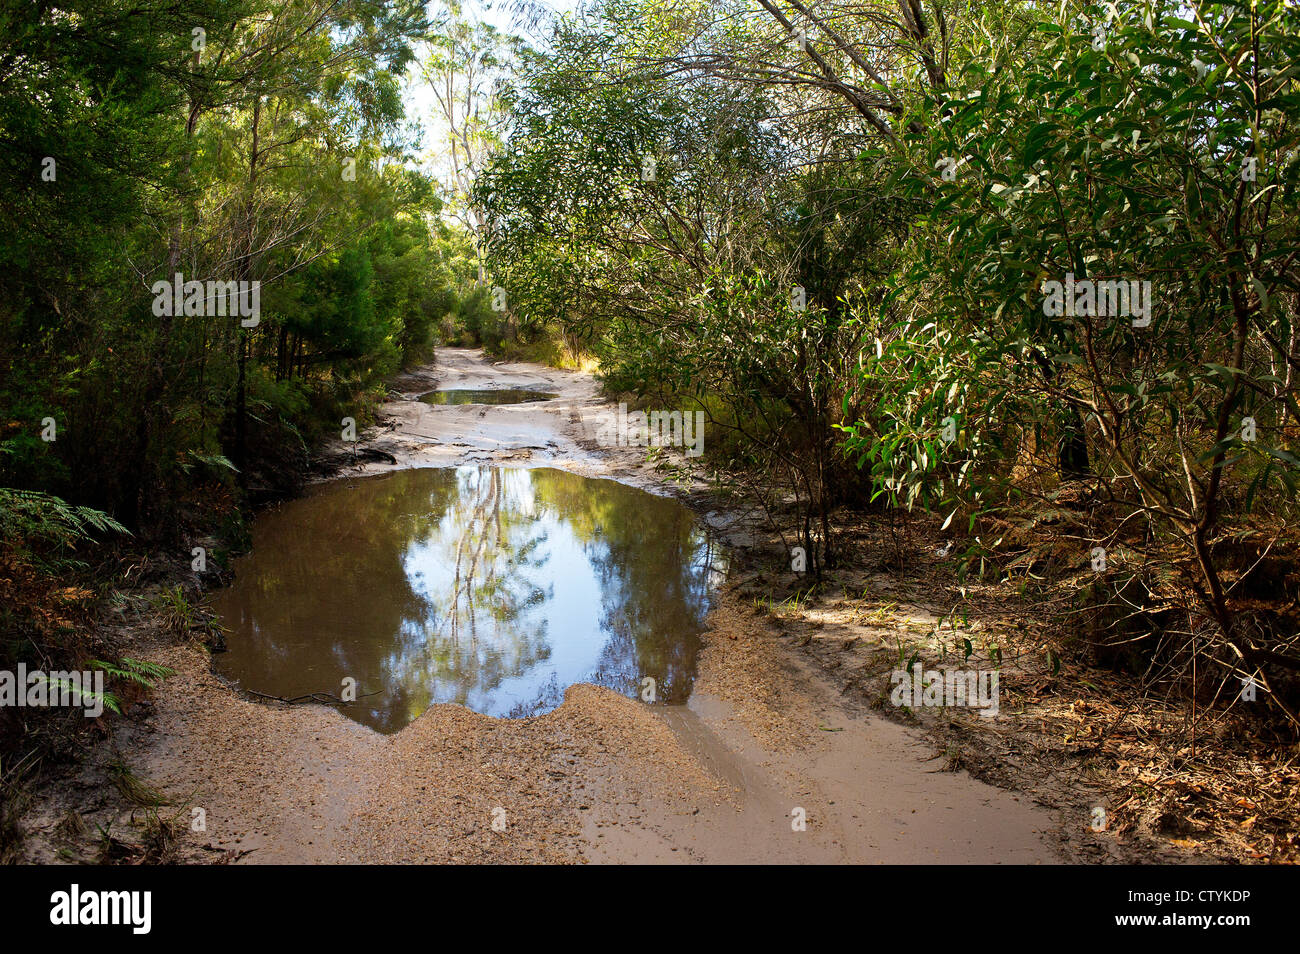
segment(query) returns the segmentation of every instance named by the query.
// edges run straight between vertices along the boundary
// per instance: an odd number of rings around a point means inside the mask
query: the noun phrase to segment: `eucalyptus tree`
[[[476,179],[500,144],[500,129],[504,116],[502,96],[520,47],[519,39],[504,34],[491,24],[474,19],[459,0],[446,0],[431,25],[418,66],[419,73],[434,102],[433,129],[436,143],[430,155],[447,201],[443,212],[460,225],[472,239],[478,259],[478,282],[483,285],[486,277],[480,241],[483,224],[482,212],[469,198]]]
[[[560,27],[526,74],[514,101],[507,147],[481,178],[477,193],[489,215],[488,242],[495,281],[501,281],[527,324],[556,324],[597,350],[609,386],[661,401],[686,393],[714,412],[713,429],[741,459],[777,479],[776,501],[796,500],[798,534],[815,571],[833,557],[830,511],[855,494],[858,481],[837,450],[846,390],[866,326],[852,320],[848,306],[881,274],[905,227],[907,204],[881,192],[853,161],[867,142],[837,108],[798,116],[789,88],[738,82],[711,67],[682,65],[681,49],[740,43],[736,30],[745,29],[761,45],[767,20],[717,21],[700,5],[612,2]],[[803,51],[781,45],[781,55],[795,61]]]
[[[1141,3],[1069,6],[1039,16],[1032,38],[989,37],[984,51],[917,107],[899,182],[931,205],[913,245],[915,267],[895,283],[893,305],[906,319],[863,373],[885,412],[874,421],[849,427],[849,446],[869,463],[883,493],[957,510],[962,500],[992,505],[1009,493],[1063,493],[1032,438],[1064,406],[1076,413],[1095,461],[1081,485],[1114,518],[1097,525],[1083,552],[1133,552],[1127,571],[1175,572],[1201,603],[1187,634],[1237,677],[1263,679],[1300,668],[1295,637],[1235,604],[1232,589],[1292,531],[1299,454],[1295,442],[1300,226],[1295,197],[1300,171],[1300,87],[1297,82],[1300,23],[1288,3]]]

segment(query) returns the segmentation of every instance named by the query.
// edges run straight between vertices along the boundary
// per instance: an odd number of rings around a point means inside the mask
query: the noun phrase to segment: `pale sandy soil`
[[[803,657],[780,642],[735,592],[724,591],[711,618],[694,693],[687,707],[650,706],[589,685],[571,687],[558,711],[518,722],[485,717],[458,706],[436,705],[394,736],[376,733],[327,707],[270,705],[248,699],[213,674],[204,650],[138,635],[135,653],[178,670],[81,771],[32,809],[31,860],[78,857],[61,833],[114,820],[120,829],[142,824],[143,809],[131,814],[89,781],[113,757],[174,802],[159,811],[183,824],[178,850],[184,860],[236,862],[848,862],[1049,863],[1063,860],[1060,817],[1018,796],[951,771],[919,734],[848,703]],[[521,364],[490,364],[474,351],[440,348],[436,370],[398,381],[404,396],[385,407],[385,421],[361,442],[395,455],[401,468],[491,461],[556,467],[701,500],[706,487],[696,482],[665,484],[640,449],[600,448],[594,438],[599,415],[607,411],[590,376]],[[429,406],[412,399],[436,384],[443,388],[532,388],[560,393],[553,403],[509,406]],[[705,516],[732,548],[749,542],[748,518],[719,509]],[[384,472],[394,465],[366,463],[344,473]],[[205,831],[191,831],[195,808],[202,809]]]

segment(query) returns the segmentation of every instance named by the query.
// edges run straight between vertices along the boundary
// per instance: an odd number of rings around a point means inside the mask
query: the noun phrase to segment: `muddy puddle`
[[[507,405],[547,401],[558,397],[557,393],[520,389],[449,389],[429,392],[418,398],[424,403],[435,405]]]
[[[218,672],[255,692],[288,699],[319,691],[342,697],[354,679],[357,701],[339,711],[383,733],[396,732],[434,703],[454,702],[492,716],[525,717],[557,708],[568,685],[589,681],[640,698],[653,678],[656,702],[681,703],[689,696],[704,617],[725,569],[725,554],[681,503],[615,482],[552,469],[485,466],[417,469],[327,484],[257,519],[251,552],[235,562],[236,580],[213,603],[228,631],[229,651],[214,657]]]

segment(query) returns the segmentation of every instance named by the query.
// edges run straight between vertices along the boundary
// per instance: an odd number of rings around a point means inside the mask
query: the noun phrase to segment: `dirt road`
[[[850,706],[801,660],[774,639],[750,606],[725,591],[711,617],[693,696],[686,707],[649,706],[593,686],[574,686],[558,710],[530,720],[498,720],[452,705],[436,705],[394,736],[380,735],[326,707],[269,705],[248,699],[213,674],[206,653],[159,638],[138,652],[178,671],[156,693],[147,717],[128,721],[116,736],[113,757],[175,801],[171,811],[183,822],[182,855],[192,860],[259,862],[861,862],[1032,863],[1060,861],[1054,815],[944,766],[917,733]],[[523,364],[491,364],[478,351],[440,349],[436,367],[398,381],[401,396],[383,409],[387,423],[362,439],[398,461],[349,468],[350,473],[483,462],[543,465],[622,480],[660,493],[701,494],[702,484],[665,484],[638,449],[601,448],[594,439],[602,415],[610,412],[590,376]],[[414,399],[433,388],[531,388],[559,394],[545,404],[431,406]],[[731,547],[744,548],[749,538],[744,518],[718,510],[706,516]],[[52,822],[66,806],[43,809]]]

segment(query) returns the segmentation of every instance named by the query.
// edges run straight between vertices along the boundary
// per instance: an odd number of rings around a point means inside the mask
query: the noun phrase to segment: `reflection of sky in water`
[[[656,678],[660,702],[683,702],[689,693],[708,595],[723,570],[721,555],[681,504],[606,480],[593,480],[555,470],[481,467],[400,472],[327,488],[259,519],[252,553],[238,563],[236,584],[220,595],[217,608],[232,631],[229,654],[218,658],[219,668],[249,688],[282,696],[336,689],[344,675],[356,677],[359,693],[376,693],[341,711],[382,731],[395,731],[434,702],[457,702],[492,715],[532,715],[559,706],[566,686],[589,680],[635,697],[644,676]],[[332,551],[339,559],[303,560],[302,552]]]

